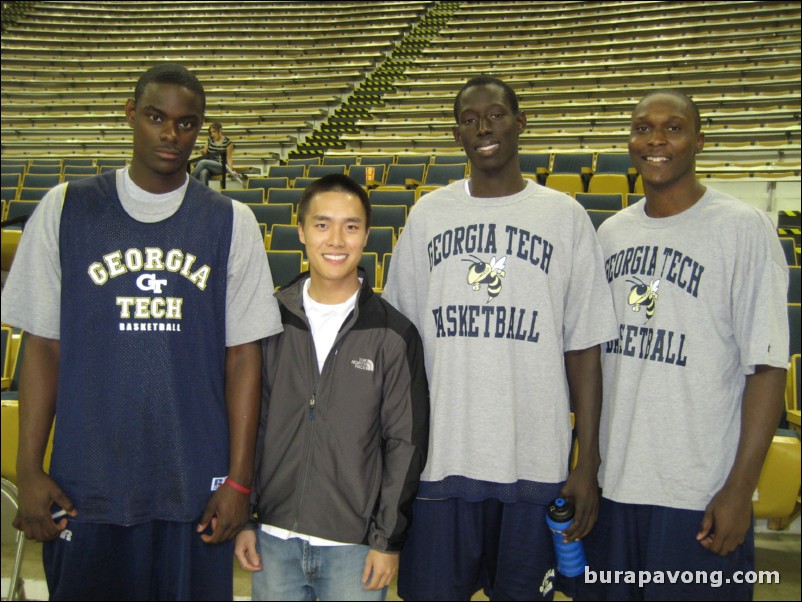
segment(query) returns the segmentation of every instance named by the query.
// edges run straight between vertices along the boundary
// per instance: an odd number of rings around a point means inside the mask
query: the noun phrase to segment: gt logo
[[[136,284],[139,289],[143,291],[151,291],[156,294],[161,294],[163,286],[166,286],[168,280],[164,279],[156,279],[155,274],[146,273],[139,276],[136,281]]]

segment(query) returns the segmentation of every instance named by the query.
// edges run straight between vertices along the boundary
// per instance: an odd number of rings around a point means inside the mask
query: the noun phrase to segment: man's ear
[[[705,137],[704,132],[700,132],[697,134],[696,141],[696,152],[699,153],[704,149],[704,145]]]
[[[136,104],[133,98],[130,98],[126,101],[125,108],[126,119],[129,125],[133,128],[136,109]]]

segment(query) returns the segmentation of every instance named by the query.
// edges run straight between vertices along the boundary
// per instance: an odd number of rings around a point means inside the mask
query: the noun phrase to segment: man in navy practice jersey
[[[28,224],[2,297],[2,320],[27,331],[20,390],[19,510],[13,524],[30,538],[46,542],[43,556],[52,599],[232,599],[232,541],[247,519],[259,409],[261,357],[259,340],[282,330],[259,230],[251,211],[188,177],[186,164],[204,120],[205,92],[195,76],[178,64],[162,64],[145,72],[124,109],[133,133],[134,150],[130,167],[54,188],[43,199]],[[43,471],[43,453],[54,414],[57,418],[50,474]]]

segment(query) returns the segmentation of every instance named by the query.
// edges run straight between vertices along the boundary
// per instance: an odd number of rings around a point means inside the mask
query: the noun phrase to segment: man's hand
[[[234,538],[241,530],[248,520],[249,495],[242,493],[223,483],[214,493],[208,502],[197,529],[197,533],[203,533],[211,523],[212,534],[202,534],[201,539],[206,543],[220,543]]]
[[[256,548],[257,536],[256,530],[244,529],[236,537],[234,549],[234,553],[240,564],[243,570],[254,572],[262,570],[261,558]]]
[[[712,499],[705,509],[705,513],[696,539],[706,548],[712,552],[721,556],[726,556],[736,550],[744,541],[751,524],[752,516],[752,497],[724,486]]]
[[[594,467],[583,468],[579,464],[570,474],[561,491],[561,496],[573,500],[575,511],[573,522],[564,533],[565,542],[583,539],[591,530],[597,521],[599,506],[599,491],[597,475],[598,470]]]
[[[23,532],[28,539],[33,539],[41,542],[53,540],[58,537],[61,532],[66,529],[68,521],[66,517],[55,522],[51,514],[51,509],[54,504],[67,512],[68,516],[77,517],[77,512],[72,502],[63,492],[51,477],[43,472],[39,472],[19,478],[18,486],[19,492],[19,507],[13,523],[14,527]]]
[[[386,553],[371,549],[366,558],[363,572],[361,582],[366,584],[364,589],[369,590],[380,590],[389,585],[397,573],[399,565],[399,553]]]

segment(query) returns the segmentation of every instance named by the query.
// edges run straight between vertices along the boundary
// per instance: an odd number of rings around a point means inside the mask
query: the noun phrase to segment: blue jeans
[[[368,591],[360,581],[369,547],[364,545],[334,546],[336,547],[312,546],[308,542],[298,539],[283,540],[259,530],[257,542],[262,562],[262,570],[253,574],[252,600],[295,600],[299,601],[328,600],[385,601],[387,589]]]
[[[219,161],[206,159],[200,159],[191,173],[191,176],[200,180],[203,184],[208,186],[209,179],[212,174],[219,175],[223,173],[223,166]]]

